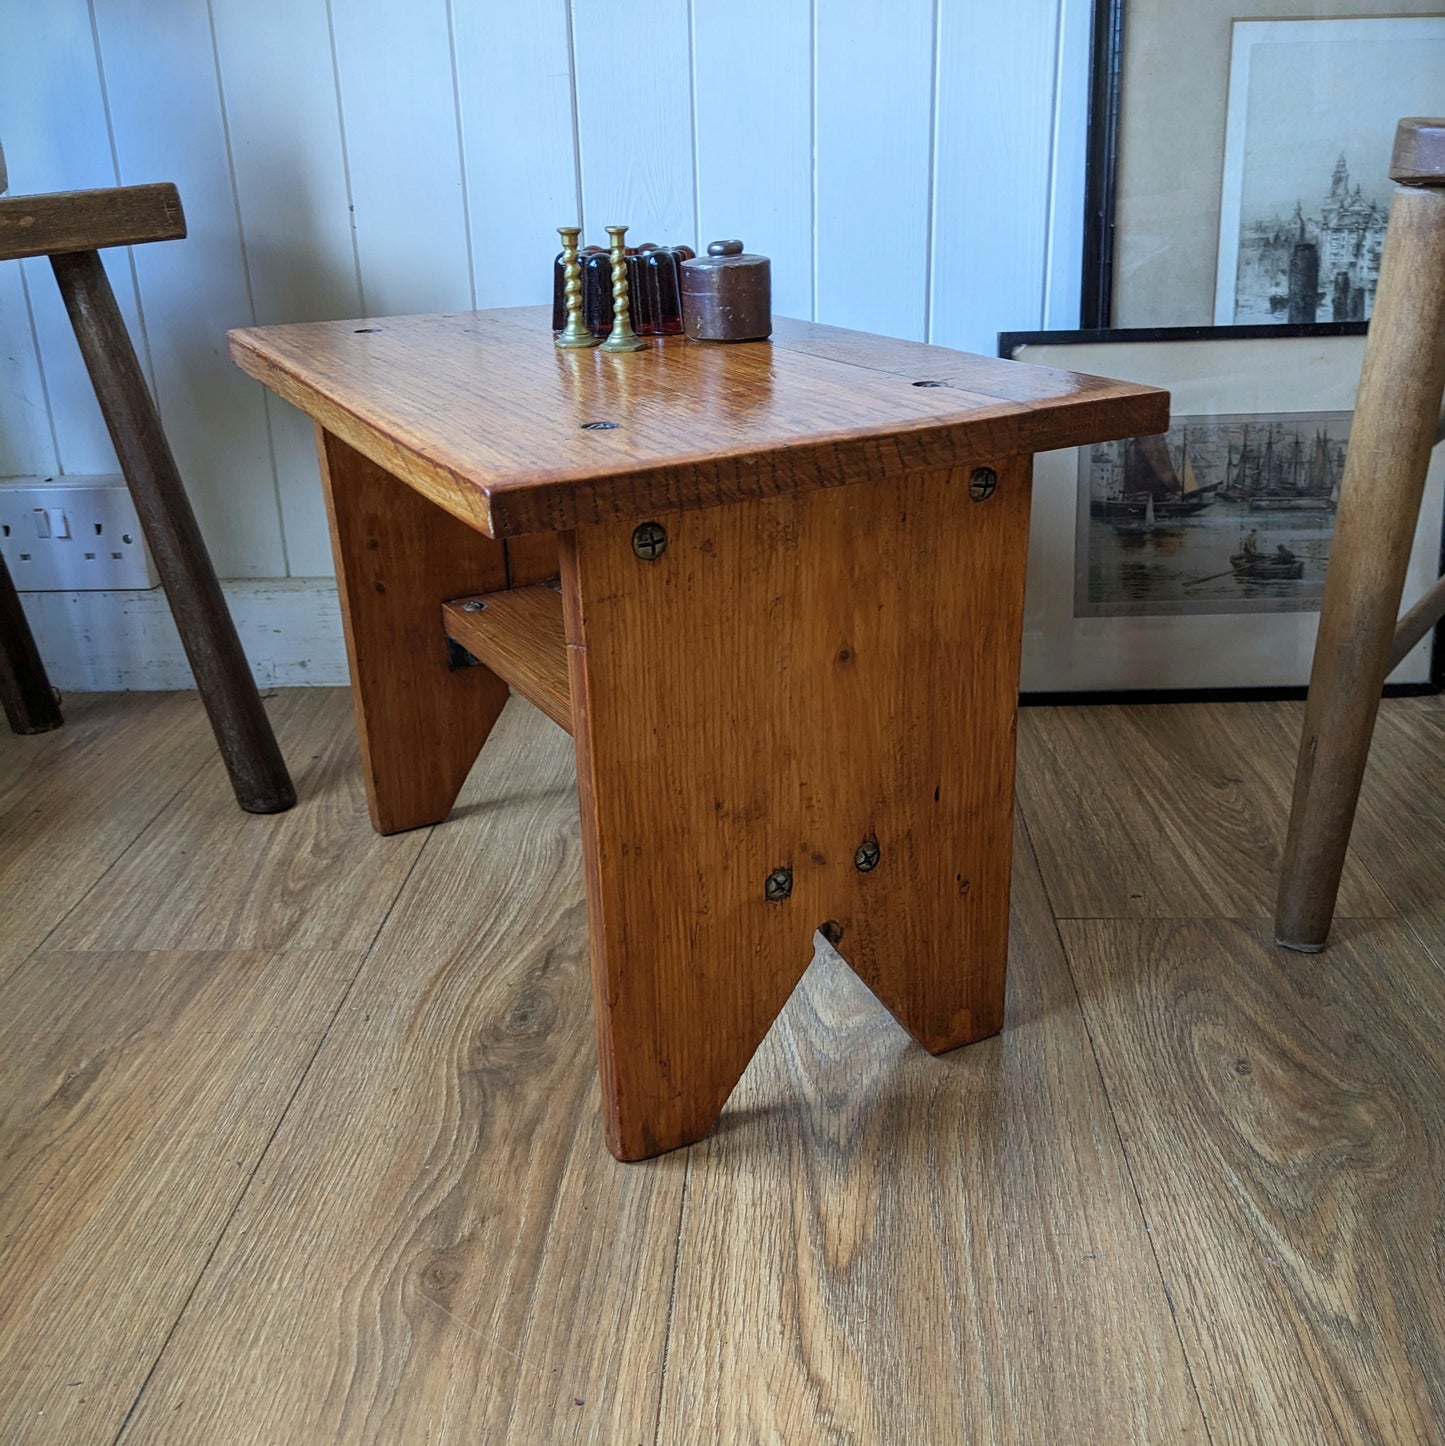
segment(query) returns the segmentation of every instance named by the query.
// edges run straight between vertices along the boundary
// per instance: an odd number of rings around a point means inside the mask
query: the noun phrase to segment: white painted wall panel
[[[446,0],[337,0],[331,8],[365,312],[373,316],[458,310],[473,306],[473,297],[449,17]]]
[[[688,0],[655,0],[624,15],[611,0],[572,0],[573,26],[585,242],[606,245],[605,225],[629,224],[628,242],[692,243],[696,233],[689,16]]]
[[[773,258],[777,311],[991,351],[996,329],[1073,323],[1077,310],[1090,0],[893,0],[658,0],[619,36],[610,0],[536,0],[508,6],[465,0],[95,0],[98,57],[88,0],[10,5],[0,60],[0,121],[15,189],[44,190],[169,178],[180,183],[192,239],[110,255],[107,263],[222,570],[237,576],[331,571],[309,424],[239,375],[224,354],[223,330],[235,324],[523,303],[547,298],[556,224],[580,219],[596,241],[608,220],[628,221],[632,239],[701,243],[732,233]],[[0,267],[0,472],[112,471],[114,460],[46,263],[26,263],[37,346],[17,263]]]
[[[937,144],[936,148],[931,340],[973,351],[993,352],[998,331],[1041,325],[1050,200],[1048,177],[1053,144],[1058,0],[1013,0],[1005,8],[990,0],[940,0]]]
[[[474,0],[454,0],[452,22],[476,305],[484,308],[550,301],[553,258],[561,245],[554,228],[578,223],[580,204],[576,151],[567,0],[531,0],[525,5],[482,4]]]
[[[1047,250],[1044,273],[1043,326],[1053,329],[1072,329],[1078,327],[1082,300],[1082,259],[1084,239],[1084,185],[1090,81],[1089,56],[1092,27],[1092,0],[1060,0],[1059,29],[1055,71],[1054,130],[1049,179],[1050,206]]]
[[[148,0],[92,0],[122,183],[169,178],[178,184],[189,227],[186,240],[133,248],[160,415],[217,569],[223,576],[284,576],[286,568],[264,405],[258,392],[229,361],[224,331],[253,321],[242,251],[207,6],[198,2],[156,6]]]
[[[211,0],[217,54],[254,315],[258,324],[353,317],[362,313],[345,154],[326,0]],[[266,408],[278,482],[277,492],[289,570],[292,576],[329,575],[333,570],[324,504],[318,480],[313,426],[310,419],[253,382]]]
[[[5,139],[11,194],[114,186],[117,180],[88,0],[48,0],[43,4],[9,6],[4,15],[5,44],[0,45],[0,136]],[[6,269],[24,269],[47,396],[42,398],[53,419],[57,454],[54,465],[79,474],[116,472],[117,462],[48,262],[42,258],[6,264]],[[128,250],[116,250],[106,256],[107,272],[144,366],[148,359]]]
[[[0,477],[23,475],[50,475],[59,468],[21,268],[17,265],[0,267]]]
[[[926,338],[930,239],[930,171],[933,129],[934,0],[892,0],[888,5],[817,0],[815,21],[816,257],[816,320],[920,341]]]
[[[698,209],[697,246],[736,235],[749,250],[772,258],[773,308],[778,314],[807,318],[813,316],[813,130],[811,74],[812,0],[693,0],[693,62]]]

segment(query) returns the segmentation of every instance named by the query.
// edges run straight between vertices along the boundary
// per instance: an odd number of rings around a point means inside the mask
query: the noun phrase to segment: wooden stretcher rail
[[[454,600],[443,605],[443,625],[447,636],[467,650],[566,731],[574,732],[567,667],[562,598],[551,586],[537,585]]]
[[[0,260],[98,250],[111,247],[185,238],[186,226],[177,188],[171,182],[81,191],[14,196],[0,200]]]

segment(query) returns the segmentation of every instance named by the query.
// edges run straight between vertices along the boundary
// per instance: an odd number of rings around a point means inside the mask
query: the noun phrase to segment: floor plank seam
[[[291,1110],[367,964],[374,956],[379,938],[428,845],[434,830],[429,830],[427,839],[417,852],[365,950],[319,1035],[314,1049],[301,1072],[229,1213],[181,1305],[110,1445],[119,1446],[181,1322],[246,1200],[255,1181]]]
[[[141,823],[126,845],[118,851],[102,871],[90,884],[85,891],[55,922],[36,946],[20,963],[26,963],[35,953],[44,952],[49,941],[74,913],[82,907],[101,885],[130,853],[161,816],[187,788],[191,786],[215,761],[208,759],[197,766],[194,772],[180,781],[173,792],[160,802],[152,814]],[[2,986],[15,973],[13,969],[0,982]]]
[[[1054,924],[1055,937],[1066,966],[1080,1019],[1083,1025],[1126,1173],[1166,1301],[1207,1440],[1213,1446],[1214,1439],[1210,1420],[1191,1358],[1180,1327],[1174,1303],[1136,1177],[1134,1163],[1127,1148],[1087,1011],[1084,1007],[1072,958],[1065,942],[1049,889],[1048,878],[1039,870],[1040,879]],[[1018,809],[1020,824],[1031,854],[1037,858],[1028,820],[1020,802]]]
[[[1445,974],[1445,957],[1441,957],[1416,925],[1414,918],[1409,913],[1401,912],[1399,918],[1427,958]]]
[[[693,1159],[689,1155],[679,1199],[677,1229],[674,1252],[674,1262],[666,1322],[663,1337],[663,1355],[660,1369],[656,1402],[653,1446],[661,1446],[661,1408],[665,1395],[670,1360],[674,1314],[683,1254],[683,1238],[689,1189],[693,1170]],[[706,1148],[700,1142],[693,1149]]]

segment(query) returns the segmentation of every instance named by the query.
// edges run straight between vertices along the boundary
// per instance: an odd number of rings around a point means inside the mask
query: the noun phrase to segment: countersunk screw
[[[643,560],[652,561],[658,559],[667,549],[667,535],[665,529],[654,520],[639,525],[634,531],[632,538],[632,544],[635,554]]]
[[[765,898],[770,901],[780,901],[786,899],[792,891],[793,882],[791,870],[786,868],[779,868],[770,873],[765,882]]]
[[[855,853],[855,868],[863,874],[872,871],[877,865],[880,859],[880,849],[876,839],[870,837],[864,840],[859,846]]]
[[[462,612],[471,613],[479,612],[486,609],[486,602],[479,599],[474,599],[464,602],[461,606]]]
[[[986,500],[994,494],[997,484],[997,475],[992,467],[982,466],[974,469],[971,474],[969,486],[969,497],[976,502]]]

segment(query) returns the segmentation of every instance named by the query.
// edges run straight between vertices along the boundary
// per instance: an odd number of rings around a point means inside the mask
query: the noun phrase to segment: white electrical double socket
[[[18,591],[146,590],[159,585],[140,531],[136,510],[122,478],[115,476],[57,477],[0,480],[0,550]]]

